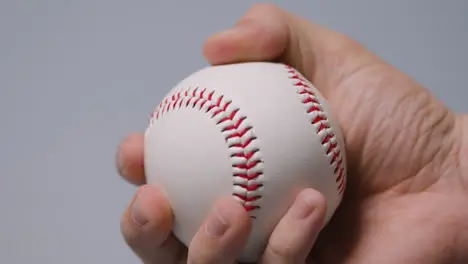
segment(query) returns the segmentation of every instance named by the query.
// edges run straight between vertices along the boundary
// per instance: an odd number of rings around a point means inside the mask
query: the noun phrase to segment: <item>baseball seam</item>
[[[256,218],[255,213],[260,208],[260,204],[263,193],[263,159],[258,148],[257,139],[252,126],[248,124],[247,117],[239,112],[239,108],[235,107],[230,100],[212,90],[189,87],[176,92],[164,98],[152,114],[150,120],[150,128],[159,119],[170,112],[184,107],[197,109],[206,112],[221,130],[229,149],[233,172],[233,195],[243,206],[252,218]],[[287,65],[288,78],[292,80],[297,93],[301,98],[307,114],[311,123],[314,127],[326,156],[335,176],[337,187],[338,199],[342,199],[346,187],[345,162],[336,137],[321,103],[310,83],[295,69]]]
[[[315,127],[317,135],[318,135],[321,141],[320,142],[328,159],[328,161],[334,173],[337,186],[338,195],[338,199],[342,199],[342,197],[346,187],[346,183],[345,166],[342,153],[335,134],[332,129],[329,121],[318,96],[315,93],[308,81],[296,70],[287,64],[288,77],[293,80],[293,84],[297,89],[297,93],[301,98],[304,105],[311,124]]]
[[[205,88],[201,89],[198,87],[192,88],[190,87],[174,93],[164,98],[152,114],[150,120],[150,126],[154,125],[156,121],[169,112],[185,107],[186,108],[191,107],[203,111],[210,116],[221,130],[229,149],[233,172],[233,195],[243,206],[249,213],[252,218],[256,218],[255,213],[260,207],[260,202],[263,190],[263,160],[256,142],[257,138],[245,115],[240,114],[238,107],[233,106],[232,101],[227,99],[222,95],[216,94],[215,91],[209,91]]]

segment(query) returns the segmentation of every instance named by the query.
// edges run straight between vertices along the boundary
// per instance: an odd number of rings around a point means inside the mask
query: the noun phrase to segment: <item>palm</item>
[[[411,254],[437,247],[438,243],[445,243],[461,229],[457,219],[468,219],[468,214],[462,217],[460,209],[466,199],[460,199],[468,185],[460,185],[461,175],[468,175],[456,170],[460,152],[459,119],[422,89],[415,89],[416,83],[404,78],[388,65],[371,65],[356,72],[341,83],[336,83],[333,92],[329,92],[327,97],[343,129],[348,155],[349,176],[348,186],[343,203],[330,224],[321,234],[312,255],[321,263],[401,263],[412,258]],[[446,238],[440,236],[437,228],[445,229]],[[431,236],[430,232],[435,232],[436,237]],[[389,255],[400,259],[389,259]],[[389,248],[396,252],[388,252]]]
[[[292,259],[301,261],[315,242],[309,257],[314,264],[461,263],[468,263],[468,213],[465,209],[468,193],[468,167],[465,162],[468,157],[468,117],[455,114],[435,99],[426,90],[367,50],[347,37],[314,24],[271,5],[257,5],[247,12],[235,28],[215,35],[204,44],[204,55],[211,64],[223,64],[241,61],[282,61],[295,67],[311,80],[328,100],[345,138],[348,168],[348,181],[344,199],[331,221],[315,241],[316,234],[307,233],[320,224],[312,217],[307,222],[289,222],[277,228],[265,252],[267,263],[293,263]],[[178,242],[170,235],[170,207],[165,199],[143,188],[138,197],[146,206],[139,209],[154,217],[144,226],[136,225],[131,216],[132,203],[123,216],[123,232],[132,249],[148,263],[171,263],[185,257]],[[143,140],[140,135],[132,144],[123,144],[119,152],[124,154],[118,167],[122,174],[133,183],[144,184],[143,155]],[[236,255],[226,256],[226,252],[233,252],[243,243],[216,243],[223,240],[195,240],[190,251],[198,254],[198,263],[219,263],[221,258],[230,263]],[[230,228],[241,228],[243,212],[239,207],[239,219]],[[236,232],[238,239],[249,232]]]

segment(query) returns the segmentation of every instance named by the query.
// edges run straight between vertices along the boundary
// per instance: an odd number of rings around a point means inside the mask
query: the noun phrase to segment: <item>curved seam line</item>
[[[225,99],[223,95],[215,96],[215,91],[208,92],[207,88],[201,89],[197,87],[193,89],[189,87],[181,90],[170,95],[163,99],[151,116],[150,121],[150,128],[159,119],[168,113],[183,107],[187,108],[189,107],[196,108],[210,114],[211,119],[215,120],[217,126],[221,126],[221,131],[231,152],[231,159],[233,170],[233,191],[232,195],[237,199],[250,214],[250,218],[255,218],[254,211],[260,209],[259,201],[262,197],[263,183],[263,161],[259,149],[254,146],[257,138],[253,132],[253,127],[248,125],[245,116],[239,114],[239,108],[233,107],[230,100]]]
[[[331,127],[330,123],[321,103],[315,91],[311,88],[311,84],[296,70],[288,64],[286,67],[289,75],[288,77],[293,80],[293,84],[297,89],[296,93],[302,97],[302,102],[307,108],[306,112],[309,115],[311,124],[315,126],[316,132],[320,139],[320,143],[325,151],[325,155],[328,157],[328,161],[334,173],[337,186],[338,199],[342,199],[343,194],[346,188],[346,180],[345,161],[343,158],[342,151],[338,143],[336,136]]]

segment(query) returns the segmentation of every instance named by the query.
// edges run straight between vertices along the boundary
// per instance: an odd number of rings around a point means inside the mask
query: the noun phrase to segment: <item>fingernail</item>
[[[219,237],[223,235],[225,233],[228,228],[228,223],[223,215],[223,209],[221,208],[215,208],[212,213],[208,216],[206,227],[205,227],[207,234],[213,237]]]
[[[126,168],[124,166],[124,158],[121,150],[120,149],[117,151],[116,160],[118,172],[121,176],[126,176]]]
[[[148,221],[148,220],[144,213],[141,209],[139,205],[139,200],[137,196],[132,206],[131,212],[131,216],[134,222],[138,225],[145,225]]]
[[[314,199],[313,194],[309,193],[308,191],[304,191],[298,196],[291,209],[291,214],[294,218],[298,219],[302,219],[308,217],[313,212],[315,208],[314,203]]]

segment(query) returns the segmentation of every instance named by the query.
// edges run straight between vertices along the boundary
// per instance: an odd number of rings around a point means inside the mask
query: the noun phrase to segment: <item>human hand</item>
[[[303,194],[310,194],[313,202],[308,206],[312,213],[298,225],[288,213],[272,235],[262,263],[311,263],[312,259],[318,264],[349,263],[370,264],[403,263],[468,263],[468,211],[463,210],[468,199],[467,137],[468,117],[452,112],[420,85],[348,37],[316,25],[271,5],[257,5],[250,9],[234,28],[217,34],[206,41],[204,48],[205,56],[211,64],[224,64],[245,61],[279,61],[292,65],[305,75],[325,96],[342,128],[348,157],[348,186],[342,203],[332,219],[314,242],[321,225],[325,203],[322,196],[312,190],[305,190]],[[188,250],[170,235],[172,219],[170,206],[154,186],[144,185],[139,191],[136,206],[133,200],[122,219],[122,231],[131,248],[147,263],[186,263]],[[232,263],[246,238],[250,225],[241,207],[229,200],[218,201],[218,208],[225,208],[234,221],[229,221],[229,228],[221,238],[207,236],[202,227],[190,246],[188,255],[191,263]],[[145,183],[143,167],[143,139],[141,133],[125,139],[118,152],[118,166],[122,175],[132,183],[140,185]],[[145,224],[139,225],[132,222],[132,208],[136,214]]]

